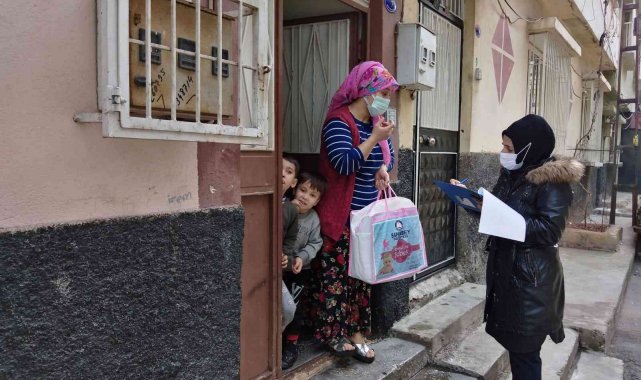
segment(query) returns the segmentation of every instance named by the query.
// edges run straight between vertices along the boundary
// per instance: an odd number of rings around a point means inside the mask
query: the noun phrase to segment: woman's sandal
[[[358,344],[352,343],[352,345],[356,347],[355,354],[354,352],[354,357],[355,359],[365,363],[371,363],[375,360],[375,356],[368,357],[370,356],[366,355],[371,351],[372,353],[373,351],[366,343]]]
[[[354,344],[350,342],[347,338],[343,337],[334,343],[329,345],[330,348],[337,357],[347,357],[354,356],[358,350],[355,349],[345,349],[345,345],[350,345],[354,346]]]

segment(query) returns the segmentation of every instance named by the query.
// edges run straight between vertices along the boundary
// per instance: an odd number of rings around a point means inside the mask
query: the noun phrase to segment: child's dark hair
[[[316,173],[302,172],[298,178],[298,185],[300,185],[308,182],[310,183],[310,187],[316,190],[322,194],[327,190],[327,182],[325,178],[319,174]]]
[[[295,178],[299,178],[298,177],[300,173],[300,167],[299,163],[296,159],[291,156],[285,155],[283,155],[283,159],[294,165],[295,171]]]

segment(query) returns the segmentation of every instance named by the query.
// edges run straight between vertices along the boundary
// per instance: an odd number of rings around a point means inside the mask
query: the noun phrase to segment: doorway
[[[366,38],[367,14],[343,1],[335,0],[318,1],[312,0],[285,0],[283,14],[283,71],[282,84],[283,100],[280,106],[283,123],[283,152],[297,158],[303,170],[316,171],[320,146],[320,134],[325,115],[332,97],[352,67],[365,58],[366,52]]]
[[[283,154],[294,158],[299,162],[301,171],[317,172],[321,140],[321,131],[328,107],[332,97],[353,66],[365,59],[367,52],[367,8],[358,5],[359,1],[343,0],[283,0],[282,73],[280,84],[282,96],[279,110],[282,123]],[[303,328],[299,337],[299,357],[293,367],[283,373],[285,378],[294,376],[298,373],[306,373],[325,359],[326,352],[324,348],[316,346],[311,338],[311,330]]]

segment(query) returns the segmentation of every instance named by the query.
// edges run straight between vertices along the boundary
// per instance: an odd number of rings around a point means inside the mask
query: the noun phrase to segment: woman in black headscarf
[[[564,290],[563,272],[557,245],[564,230],[569,208],[573,198],[571,184],[580,180],[584,171],[583,165],[573,159],[551,156],[555,146],[555,135],[548,123],[540,116],[528,115],[514,123],[502,133],[503,149],[500,154],[501,173],[492,193],[524,217],[526,222],[526,237],[523,243],[493,236],[489,238],[486,247],[489,254],[486,273],[487,287],[485,311],[486,331],[509,351],[513,380],[541,379],[541,367],[540,348],[548,335],[556,344],[564,340],[563,324]]]

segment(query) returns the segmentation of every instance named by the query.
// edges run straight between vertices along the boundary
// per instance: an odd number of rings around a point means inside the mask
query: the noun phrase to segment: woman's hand
[[[387,167],[384,163],[379,169],[376,174],[375,177],[375,186],[377,190],[381,191],[388,187],[390,183],[389,173],[387,171]]]
[[[283,269],[287,268],[288,262],[288,256],[284,254],[282,254],[281,261],[281,265]]]
[[[450,184],[461,187],[466,188],[468,188],[465,185],[456,179],[450,179]]]
[[[377,124],[373,126],[372,136],[374,137],[377,142],[379,141],[388,139],[392,134],[393,130],[395,126],[394,123],[381,118]]]

